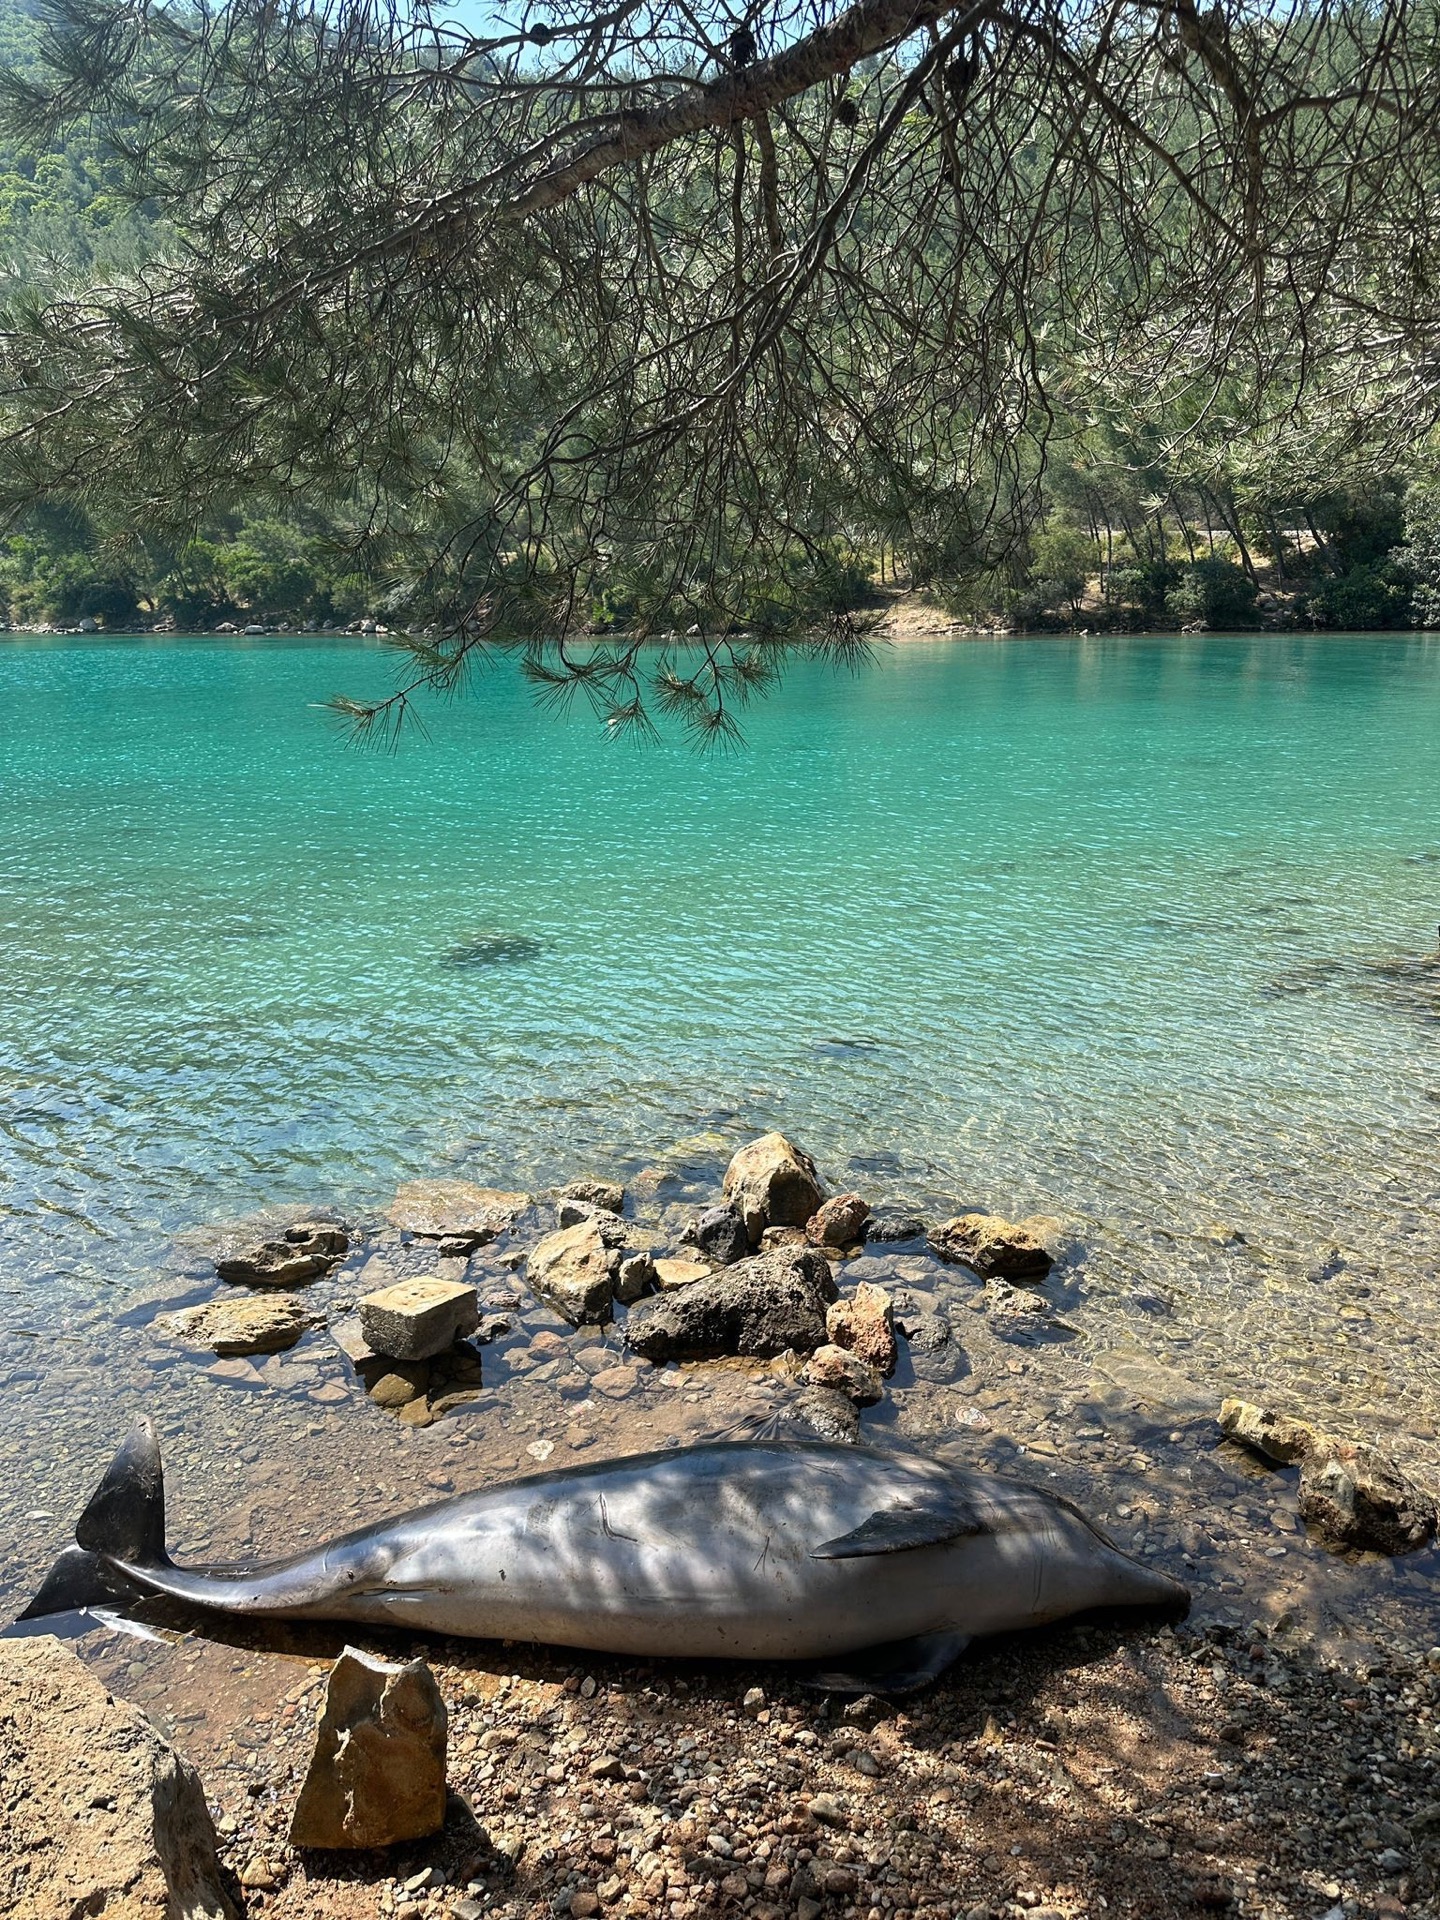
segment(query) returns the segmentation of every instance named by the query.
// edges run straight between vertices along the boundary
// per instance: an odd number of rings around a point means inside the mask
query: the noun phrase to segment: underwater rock
[[[617,1215],[622,1213],[625,1201],[625,1188],[619,1183],[593,1179],[580,1179],[571,1182],[562,1188],[560,1197],[565,1200],[574,1201]]]
[[[1227,1398],[1222,1404],[1218,1423],[1226,1437],[1248,1447],[1273,1464],[1289,1465],[1298,1464],[1317,1448],[1327,1450],[1337,1444],[1312,1424],[1236,1398]]]
[[[215,1258],[215,1269],[220,1279],[237,1284],[284,1287],[301,1284],[322,1274],[345,1257],[349,1244],[347,1231],[334,1222],[302,1221],[287,1228],[281,1238],[259,1241]]]
[[[523,963],[539,958],[544,952],[544,942],[531,936],[497,931],[484,931],[453,943],[447,947],[443,956],[443,963],[452,969]]]
[[[426,1179],[405,1183],[398,1189],[387,1213],[392,1226],[421,1238],[464,1242],[471,1251],[509,1230],[518,1214],[530,1205],[530,1196],[524,1192],[494,1189],[456,1180]]]
[[[811,1386],[797,1395],[791,1406],[792,1414],[806,1422],[821,1438],[835,1442],[852,1444],[858,1441],[860,1428],[859,1411],[854,1402],[845,1394],[824,1386]]]
[[[221,1299],[158,1317],[157,1326],[173,1339],[226,1356],[273,1353],[292,1348],[317,1318],[294,1295],[283,1293],[253,1298]]]
[[[928,1230],[926,1221],[919,1216],[899,1208],[882,1206],[872,1210],[866,1226],[866,1241],[875,1243],[907,1241],[924,1237]]]
[[[1028,1227],[992,1214],[968,1213],[951,1219],[930,1230],[928,1237],[932,1250],[944,1261],[966,1265],[985,1279],[996,1278],[1013,1282],[1044,1280],[1053,1261],[1048,1250]]]

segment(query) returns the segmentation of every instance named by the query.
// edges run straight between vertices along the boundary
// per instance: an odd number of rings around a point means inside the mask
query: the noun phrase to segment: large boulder
[[[675,1291],[639,1303],[630,1312],[625,1329],[626,1345],[652,1361],[732,1355],[771,1356],[790,1350],[809,1353],[826,1340],[825,1309],[836,1293],[828,1262],[815,1250],[786,1248],[723,1267]]]
[[[159,1316],[157,1327],[161,1332],[185,1345],[206,1348],[222,1356],[267,1354],[292,1348],[317,1318],[292,1294],[282,1293],[249,1297],[225,1298]]]
[[[814,1163],[804,1151],[776,1131],[747,1144],[734,1155],[724,1176],[723,1191],[744,1222],[751,1246],[758,1246],[766,1226],[804,1227],[824,1202],[825,1194]]]
[[[530,1204],[530,1196],[523,1192],[493,1189],[458,1180],[424,1179],[402,1184],[392,1201],[387,1215],[392,1226],[418,1237],[465,1244],[472,1249],[497,1238],[512,1226],[516,1217]]]
[[[1342,1549],[1369,1550],[1394,1556],[1415,1550],[1434,1539],[1440,1519],[1435,1501],[1407,1478],[1393,1462],[1369,1448],[1345,1441],[1302,1419],[1234,1398],[1224,1400],[1218,1422],[1227,1437],[1253,1450],[1274,1465],[1300,1465],[1298,1511],[1328,1545]]]
[[[297,1847],[336,1849],[378,1848],[424,1838],[442,1829],[446,1808],[447,1713],[436,1680],[423,1659],[394,1665],[347,1646],[331,1671],[314,1752],[291,1821],[290,1842]]]
[[[1019,1282],[1039,1282],[1049,1273],[1053,1260],[1047,1248],[1029,1227],[992,1214],[970,1213],[950,1219],[930,1230],[929,1243],[935,1255],[945,1261],[966,1265],[983,1278]]]
[[[546,1236],[528,1255],[525,1278],[534,1292],[572,1325],[605,1323],[612,1318],[614,1291],[621,1262],[621,1252],[596,1218],[590,1218]]]
[[[0,1834],[0,1910],[11,1920],[61,1920],[97,1914],[115,1920],[236,1920],[240,1910],[228,1890],[218,1861],[214,1828],[199,1776],[137,1709],[113,1698],[70,1649],[49,1635],[0,1642],[0,1768],[8,1809]]]

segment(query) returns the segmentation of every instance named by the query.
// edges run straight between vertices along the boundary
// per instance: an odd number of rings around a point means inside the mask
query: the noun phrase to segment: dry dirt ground
[[[202,1775],[249,1913],[287,1920],[386,1915],[398,1920],[589,1914],[697,1920],[748,1913],[755,1920],[868,1920],[899,1915],[1152,1920],[1227,1913],[1283,1920],[1433,1914],[1440,1849],[1440,1674],[1427,1661],[1379,1661],[1355,1672],[1324,1663],[1281,1625],[1086,1625],[992,1642],[965,1658],[927,1697],[894,1706],[818,1699],[775,1668],[639,1667],[587,1656],[580,1665],[534,1650],[393,1639],[380,1651],[429,1657],[450,1708],[451,1814],[443,1835],[385,1856],[296,1854],[284,1840],[307,1755],[334,1636],[306,1628],[285,1655],[294,1682],[271,1708],[250,1708],[257,1657],[240,1644],[181,1642],[172,1659],[204,1675],[205,1726],[174,1731]],[[119,1639],[109,1656],[133,1687],[147,1666]]]

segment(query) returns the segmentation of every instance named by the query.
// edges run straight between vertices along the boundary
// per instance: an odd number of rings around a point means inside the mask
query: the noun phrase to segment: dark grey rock
[[[732,1264],[671,1293],[641,1302],[631,1310],[625,1329],[626,1345],[653,1361],[726,1355],[771,1356],[789,1350],[808,1353],[826,1341],[825,1306],[837,1296],[828,1261],[813,1249],[786,1247]]]
[[[748,1235],[743,1221],[737,1212],[729,1206],[715,1206],[707,1209],[691,1220],[682,1234],[682,1241],[691,1244],[711,1259],[723,1265],[733,1264],[747,1257],[750,1251]]]
[[[904,1242],[923,1238],[927,1231],[927,1223],[919,1216],[900,1209],[882,1206],[872,1210],[866,1226],[866,1242]]]
[[[793,1403],[793,1413],[811,1427],[824,1439],[842,1443],[853,1443],[858,1440],[860,1428],[859,1410],[845,1394],[826,1387],[811,1387],[800,1393]]]

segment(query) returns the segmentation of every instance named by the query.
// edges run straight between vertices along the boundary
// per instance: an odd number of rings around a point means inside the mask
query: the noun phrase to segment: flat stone
[[[36,1635],[0,1643],[0,1771],[8,1805],[0,1864],[0,1910],[11,1920],[46,1920],[102,1914],[124,1920],[156,1915],[167,1920],[239,1920],[239,1910],[226,1888],[217,1855],[215,1831],[199,1776],[138,1709],[113,1697],[101,1680],[52,1635]]]
[[[657,1284],[662,1292],[673,1292],[709,1277],[715,1270],[706,1262],[675,1258],[664,1258],[653,1261]]]
[[[400,1360],[423,1360],[441,1352],[479,1325],[478,1297],[474,1286],[424,1275],[392,1285],[362,1298],[358,1305],[358,1316],[363,1336],[377,1353]]]
[[[529,1193],[489,1188],[458,1180],[426,1179],[405,1183],[397,1191],[386,1216],[395,1227],[423,1238],[462,1242],[470,1249],[487,1243],[509,1229],[518,1215],[530,1205]]]
[[[380,1848],[427,1837],[441,1830],[445,1820],[447,1714],[435,1677],[422,1659],[400,1665],[384,1662],[353,1648],[346,1648],[330,1673],[313,1756],[292,1817],[289,1839],[293,1846],[333,1849]]]
[[[625,1398],[635,1389],[639,1376],[636,1368],[620,1365],[604,1369],[594,1375],[592,1381],[593,1388],[611,1398]]]
[[[353,1315],[331,1325],[328,1330],[330,1338],[350,1362],[357,1367],[378,1357],[366,1338],[358,1316]]]
[[[293,1295],[283,1293],[253,1298],[221,1299],[159,1317],[157,1324],[170,1338],[226,1356],[279,1352],[294,1346],[316,1317]]]

